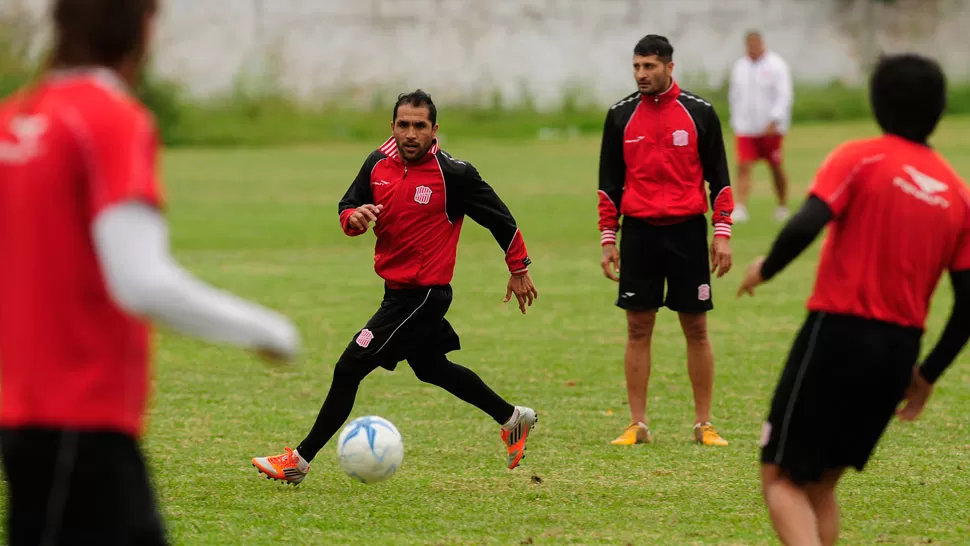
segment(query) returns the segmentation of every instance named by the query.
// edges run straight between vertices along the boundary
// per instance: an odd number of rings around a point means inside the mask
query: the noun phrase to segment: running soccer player
[[[795,340],[772,401],[762,438],[761,471],[764,496],[777,534],[786,545],[833,545],[839,535],[839,511],[834,491],[847,467],[862,471],[894,413],[904,420],[914,420],[925,406],[934,385],[970,338],[970,195],[964,182],[942,157],[927,144],[945,107],[946,87],[944,75],[935,61],[911,53],[882,58],[870,80],[870,101],[884,136],[847,142],[835,149],[819,169],[805,204],[780,233],[767,258],[756,260],[750,267],[737,295],[752,294],[755,287],[775,276],[794,259],[829,225],[806,321]],[[921,365],[917,365],[930,299],[944,270],[949,270],[954,292],[953,311],[940,339]],[[907,404],[896,412],[902,399]]]
[[[419,90],[399,97],[393,109],[392,136],[368,157],[338,207],[341,228],[349,237],[365,234],[373,222],[376,239],[375,272],[386,281],[383,303],[364,328],[356,333],[335,365],[332,385],[312,429],[295,451],[287,447],[282,455],[252,458],[253,465],[268,477],[296,485],[304,480],[311,461],[350,416],[360,382],[379,366],[393,371],[399,362],[406,359],[418,379],[438,386],[482,410],[501,426],[501,437],[507,448],[507,468],[515,468],[524,455],[526,440],[537,419],[534,409],[509,404],[487,386],[474,372],[447,359],[446,354],[459,348],[459,338],[445,317],[452,301],[452,280],[460,231],[465,215],[489,229],[504,252],[510,273],[505,302],[515,295],[523,315],[538,295],[527,268],[531,262],[521,233],[510,211],[470,163],[457,160],[439,148],[437,140],[437,110],[429,94]]]
[[[155,21],[155,0],[56,0],[53,10],[55,36],[50,69],[35,83],[0,103],[0,312],[0,449],[6,480],[6,540],[11,545],[63,544],[152,545],[167,543],[139,444],[143,432],[150,377],[149,319],[183,333],[245,347],[274,360],[290,360],[299,346],[298,332],[285,317],[204,285],[179,267],[170,254],[161,183],[156,177],[158,141],[150,113],[128,91],[137,77]]]

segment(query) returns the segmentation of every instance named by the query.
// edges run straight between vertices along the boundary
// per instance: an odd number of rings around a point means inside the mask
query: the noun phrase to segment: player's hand
[[[906,403],[903,407],[897,410],[897,414],[900,420],[907,421],[913,421],[921,414],[933,389],[933,385],[926,380],[919,372],[919,366],[913,367],[913,378],[904,396]]]
[[[619,283],[620,261],[620,255],[618,250],[614,244],[607,244],[602,246],[602,253],[601,266],[604,274],[607,278]]]
[[[739,288],[737,295],[738,299],[746,293],[754,297],[754,288],[763,283],[763,278],[761,272],[765,258],[762,256],[755,259],[753,263],[748,268],[744,278]]]
[[[723,237],[715,237],[711,245],[710,251],[711,255],[712,274],[716,272],[718,279],[729,272],[732,266],[732,253],[728,239]]]
[[[383,210],[383,205],[366,204],[357,208],[349,218],[348,223],[350,227],[356,230],[366,231],[369,227],[370,223],[376,222],[378,216]]]
[[[771,122],[767,127],[765,133],[768,136],[774,136],[779,134],[779,128],[777,122]]]
[[[519,304],[519,308],[522,314],[526,314],[526,307],[531,306],[534,300],[538,298],[538,294],[535,286],[528,272],[520,274],[513,274],[508,282],[507,293],[503,303],[508,303],[511,299],[512,295],[514,294]]]

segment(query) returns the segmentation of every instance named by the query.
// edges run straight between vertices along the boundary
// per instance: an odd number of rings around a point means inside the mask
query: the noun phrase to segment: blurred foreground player
[[[451,280],[464,215],[489,229],[504,252],[510,274],[505,302],[516,296],[522,314],[538,295],[527,269],[530,263],[523,238],[510,211],[472,165],[455,159],[438,147],[436,108],[429,95],[419,90],[399,97],[393,111],[391,137],[367,157],[357,176],[338,206],[340,223],[347,236],[363,235],[373,221],[376,237],[375,270],[385,281],[385,295],[379,310],[352,339],[335,366],[332,385],[312,429],[295,451],[288,448],[282,455],[252,458],[253,465],[268,477],[297,485],[305,478],[311,461],[350,416],[360,382],[379,366],[393,371],[401,360],[407,360],[418,379],[440,387],[485,412],[501,426],[501,437],[506,446],[508,468],[516,468],[524,454],[526,440],[537,419],[534,409],[509,404],[487,386],[474,372],[447,359],[446,354],[460,348],[459,338],[445,317],[452,300]]]
[[[139,446],[149,389],[149,318],[186,334],[245,347],[273,360],[289,360],[298,347],[298,335],[292,324],[280,315],[209,287],[182,270],[171,256],[160,182],[156,179],[157,139],[150,113],[129,94],[151,35],[156,6],[153,0],[58,0],[54,5],[55,43],[49,69],[36,83],[0,104],[0,331],[0,443],[7,486],[6,533],[9,545],[66,544],[103,545],[166,544],[165,534]]]
[[[835,488],[847,467],[861,472],[895,412],[904,420],[914,420],[923,409],[935,383],[970,338],[970,194],[961,178],[927,142],[944,110],[946,92],[945,77],[936,62],[913,54],[882,58],[871,79],[871,104],[884,136],[843,143],[821,165],[806,203],[779,235],[767,258],[753,262],[739,291],[739,297],[777,274],[813,241],[826,224],[830,225],[818,268],[814,291],[808,303],[809,316],[794,344],[776,390],[762,437],[762,479],[764,496],[777,534],[786,545],[834,544],[840,531]],[[955,302],[943,335],[922,364],[916,367],[930,300],[944,270],[950,270]],[[896,412],[902,399],[907,404]]]

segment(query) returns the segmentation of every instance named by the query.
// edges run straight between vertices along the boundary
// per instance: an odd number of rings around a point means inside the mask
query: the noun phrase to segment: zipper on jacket
[[[663,163],[666,158],[667,151],[663,141],[664,136],[663,131],[663,116],[661,111],[659,94],[655,98],[655,103],[657,107],[656,116],[658,118],[656,123],[657,133],[656,148],[660,150],[660,158],[661,160],[659,181],[661,189],[660,207],[661,211],[666,210],[665,187],[665,178],[663,170],[664,168]]]
[[[408,167],[406,166],[404,168],[404,172],[402,180],[407,178],[408,171]]]

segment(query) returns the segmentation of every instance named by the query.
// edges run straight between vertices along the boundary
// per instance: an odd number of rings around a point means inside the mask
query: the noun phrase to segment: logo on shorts
[[[424,186],[420,186],[415,189],[414,201],[420,204],[425,205],[429,204],[432,196],[432,191],[430,187]]]
[[[770,422],[766,421],[763,425],[762,429],[762,433],[760,441],[760,447],[765,447],[769,443],[771,435],[772,427]]]
[[[356,342],[359,346],[366,349],[374,338],[373,333],[367,329],[363,329],[357,337]]]
[[[706,301],[710,299],[711,295],[711,290],[709,284],[703,284],[698,287],[698,300],[702,301]]]
[[[685,130],[677,130],[672,133],[674,147],[675,146],[687,146],[689,141],[689,133]]]

